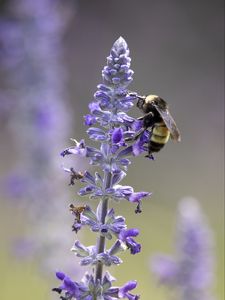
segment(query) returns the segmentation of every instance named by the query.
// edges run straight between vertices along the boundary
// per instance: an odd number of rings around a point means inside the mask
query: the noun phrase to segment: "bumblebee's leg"
[[[154,160],[154,157],[151,150],[150,146],[150,142],[149,140],[148,149],[148,154],[144,156],[147,157],[152,160]]]
[[[153,119],[154,115],[152,112],[150,112],[136,119],[139,120],[144,120],[143,123],[143,127],[137,132],[133,138],[126,138],[125,141],[128,141],[137,140],[144,132],[145,131],[150,127],[152,127],[153,123]]]
[[[144,132],[144,131],[148,129],[145,128],[142,128],[137,134],[136,132],[135,138],[134,136],[133,140],[137,140]]]
[[[149,154],[144,156],[152,160],[155,160],[154,156],[152,155],[154,154]]]
[[[141,96],[136,93],[136,92],[129,91],[128,90],[127,95],[134,97],[138,98],[136,99],[142,99],[143,100],[147,97],[145,96]]]
[[[154,114],[151,112],[148,113],[142,116],[137,118],[137,120],[144,120],[154,117]],[[144,125],[146,128],[145,124]],[[146,126],[149,127],[151,126]]]
[[[151,146],[151,136],[149,137],[148,146],[148,154],[144,156],[152,160],[154,160],[153,152],[154,152]],[[152,130],[151,128],[150,134],[152,134]]]
[[[150,127],[150,124],[152,127],[152,122],[151,117],[154,117],[154,114],[151,112],[150,112],[136,119],[139,120],[144,120],[143,128],[142,128],[137,132],[133,138],[126,138],[125,141],[128,141],[137,140],[144,132],[146,130]],[[148,121],[151,120],[151,122]]]

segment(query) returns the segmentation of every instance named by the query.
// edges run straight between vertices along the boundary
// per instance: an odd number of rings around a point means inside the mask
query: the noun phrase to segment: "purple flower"
[[[85,121],[84,124],[88,126],[94,125],[97,121],[95,116],[91,115],[87,115],[85,116],[84,117]]]
[[[121,142],[123,138],[123,132],[122,128],[115,128],[112,134],[112,143],[117,144]]]
[[[140,202],[142,199],[143,198],[151,195],[151,193],[145,192],[135,192],[137,193],[132,193],[129,197],[129,201],[131,202],[135,202],[140,203]]]
[[[137,229],[131,229],[127,230],[122,230],[119,235],[119,239],[124,242],[130,251],[131,254],[136,254],[140,252],[141,250],[141,245],[135,242],[135,240],[131,237],[135,237],[139,234],[139,230]]]
[[[82,156],[86,156],[87,152],[84,140],[82,140],[79,142],[75,141],[77,140],[72,140],[77,144],[75,145],[77,146],[68,148],[61,152],[61,156],[63,156],[63,157],[67,155],[74,154]]]
[[[208,299],[209,294],[208,289],[212,279],[212,257],[211,250],[212,246],[211,239],[211,233],[208,228],[202,215],[199,207],[197,201],[191,198],[187,198],[182,201],[179,206],[177,246],[177,253],[175,258],[163,255],[157,256],[153,258],[152,267],[153,272],[157,275],[159,282],[174,288],[180,296],[180,299],[185,300]]]
[[[126,298],[129,300],[138,300],[140,297],[136,295],[133,295],[129,293],[130,291],[136,288],[137,284],[137,282],[135,281],[130,281],[128,282],[123,286],[119,289],[119,294],[118,292],[119,298],[119,299]]]
[[[103,236],[110,240],[111,240],[113,235],[118,236],[118,235],[121,231],[122,230],[126,228],[125,219],[124,217],[120,216],[115,216],[114,211],[113,209],[108,210],[104,224],[102,224],[101,220],[101,216],[97,214],[97,215],[87,206],[82,214],[81,219],[81,221],[82,225],[86,225],[90,226],[90,227],[93,232],[98,232]]]
[[[89,108],[91,113],[100,112],[101,110],[101,109],[98,102],[92,102],[89,104]]]
[[[56,273],[56,277],[61,280],[64,280],[65,276],[66,276],[63,272],[57,271]]]
[[[77,283],[72,281],[69,277],[62,272],[56,272],[56,275],[58,279],[62,281],[62,286],[61,284],[58,288],[54,288],[53,291],[55,291],[61,294],[62,291],[64,291],[66,292],[66,296],[71,298],[66,298],[69,299],[80,297],[79,287]]]
[[[147,144],[150,138],[149,135],[150,133],[146,130],[140,137],[133,145],[132,148],[133,146],[133,152],[134,156],[138,156],[139,155],[145,151],[147,150],[145,144],[146,146],[146,142]]]
[[[106,141],[108,138],[105,131],[99,128],[94,127],[90,127],[87,131],[88,134],[91,140],[92,139],[98,141]]]
[[[94,96],[96,101],[97,102],[92,102],[89,106],[90,111],[95,117],[97,122],[106,127],[109,123],[113,123],[115,125],[119,125],[124,122],[123,118],[124,119],[126,115],[124,112],[130,109],[133,105],[133,101],[136,100],[136,96],[130,96],[126,89],[129,84],[132,80],[133,71],[130,68],[130,62],[129,51],[126,43],[123,38],[119,38],[114,44],[109,57],[107,59],[107,66],[103,69],[102,73],[103,79],[103,84],[98,85],[98,89]],[[121,112],[123,114],[120,116]]]
[[[123,38],[119,38],[114,44],[107,59],[107,64],[102,70],[103,83],[99,84],[94,95],[94,101],[89,104],[90,113],[85,116],[85,125],[91,126],[86,131],[90,140],[98,144],[97,148],[88,146],[82,139],[79,143],[75,140],[75,146],[66,149],[60,154],[64,156],[73,154],[87,158],[91,165],[99,167],[100,171],[94,174],[88,171],[81,173],[74,168],[64,169],[71,174],[71,185],[76,178],[84,185],[79,190],[78,195],[87,196],[91,199],[98,199],[99,203],[95,212],[87,205],[79,207],[71,206],[75,219],[73,229],[76,233],[86,225],[98,236],[96,245],[86,246],[77,240],[71,250],[79,259],[82,266],[90,265],[94,268],[95,276],[90,272],[86,274],[80,283],[70,283],[71,291],[67,287],[64,299],[69,300],[74,298],[72,292],[75,287],[79,287],[80,299],[89,300],[98,299],[111,300],[125,298],[132,300],[136,300],[140,297],[129,292],[137,286],[136,281],[130,281],[121,288],[112,286],[113,279],[107,271],[103,276],[103,266],[120,265],[122,261],[119,256],[121,252],[129,249],[131,254],[139,253],[142,246],[133,239],[140,233],[138,229],[127,229],[124,216],[116,216],[113,209],[108,208],[110,199],[117,201],[126,200],[137,204],[136,212],[141,212],[140,206],[142,199],[151,194],[147,192],[134,192],[134,187],[119,185],[126,175],[127,168],[131,162],[127,157],[132,157],[146,150],[147,136],[143,132],[138,141],[138,149],[135,153],[135,140],[132,145],[128,145],[126,141],[132,141],[137,131],[141,129],[142,122],[131,117],[127,113],[137,98],[137,94],[129,92],[128,87],[132,80],[133,72],[130,68],[130,60],[128,46]],[[113,239],[117,238],[110,248],[107,248],[106,242]]]
[[[112,145],[111,150],[112,154],[116,153],[118,149],[122,146],[126,146],[125,142],[124,141],[123,131],[122,128],[115,128],[112,133],[111,142],[112,140]]]

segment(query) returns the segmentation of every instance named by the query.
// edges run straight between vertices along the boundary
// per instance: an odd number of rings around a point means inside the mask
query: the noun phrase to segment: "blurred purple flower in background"
[[[153,258],[151,266],[153,272],[156,276],[161,284],[169,287],[177,293],[177,299],[182,300],[207,300],[212,299],[210,292],[210,288],[213,278],[213,255],[212,251],[213,245],[211,232],[196,200],[192,198],[184,198],[181,202],[179,206],[177,227],[176,256],[173,257],[164,255],[158,255]]]
[[[66,234],[70,218],[65,209],[66,203],[62,199],[69,198],[69,194],[62,193],[63,176],[59,171],[58,153],[65,143],[65,135],[69,134],[72,123],[72,118],[68,105],[66,64],[64,60],[65,50],[63,39],[75,11],[74,2],[69,0],[64,1],[58,0],[12,0],[8,2],[0,22],[0,71],[3,79],[1,90],[1,104],[2,114],[7,114],[7,127],[13,138],[13,142],[18,160],[7,181],[7,190],[24,212],[28,218],[27,235],[14,243],[13,251],[20,256],[33,256],[40,259],[41,266],[51,272],[55,269],[55,259],[59,266],[70,272],[78,272],[70,265],[70,256],[65,254],[70,247],[71,235]]]

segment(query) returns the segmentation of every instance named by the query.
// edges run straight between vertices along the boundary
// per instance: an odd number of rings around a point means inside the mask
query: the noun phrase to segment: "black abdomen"
[[[165,144],[162,144],[156,143],[150,140],[149,143],[149,153],[158,152],[163,148]]]

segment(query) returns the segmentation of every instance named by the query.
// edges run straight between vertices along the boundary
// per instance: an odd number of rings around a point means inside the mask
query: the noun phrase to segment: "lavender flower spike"
[[[122,260],[117,255],[128,249],[133,256],[141,251],[141,245],[134,240],[139,234],[139,230],[135,228],[127,229],[124,216],[116,216],[114,210],[109,208],[109,201],[125,201],[136,204],[136,213],[140,213],[141,199],[151,196],[149,192],[135,192],[131,186],[124,186],[120,184],[126,175],[127,168],[131,162],[129,157],[134,156],[132,145],[127,145],[125,139],[135,137],[134,127],[137,126],[138,121],[127,114],[136,99],[135,93],[130,94],[127,89],[132,80],[133,72],[130,68],[129,48],[121,36],[114,44],[107,59],[107,63],[102,72],[103,83],[98,85],[98,89],[94,95],[95,101],[89,104],[90,113],[85,116],[85,125],[90,127],[86,130],[90,140],[95,141],[98,146],[90,147],[83,139],[79,142],[75,141],[75,146],[69,147],[61,153],[62,157],[69,155],[76,155],[88,158],[91,165],[99,167],[100,171],[93,174],[89,172],[80,173],[76,168],[63,168],[70,176],[70,185],[75,179],[84,185],[77,194],[82,197],[87,196],[92,200],[97,199],[99,203],[95,213],[89,205],[81,206],[70,206],[75,217],[73,229],[76,233],[87,225],[97,236],[96,245],[86,247],[77,240],[72,249],[76,256],[80,258],[80,265],[91,265],[92,269],[84,277],[80,283],[71,280],[68,276],[61,272],[57,274],[57,278],[63,281],[63,285],[53,290],[66,295],[62,299],[108,300],[123,299],[138,300],[139,296],[130,293],[136,286],[138,282],[131,280],[121,288],[112,286],[113,277],[102,268],[121,264]],[[107,248],[106,241],[116,238],[111,248]]]
[[[179,208],[177,242],[177,252],[175,258],[169,256],[161,255],[156,256],[152,261],[152,269],[158,278],[160,283],[173,288],[178,294],[178,299],[183,300],[202,300],[211,299],[208,289],[212,280],[212,242],[211,233],[201,213],[200,208],[196,200],[191,198],[186,198],[180,203]]]

